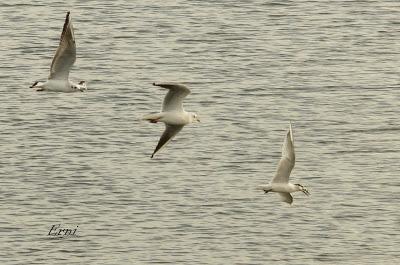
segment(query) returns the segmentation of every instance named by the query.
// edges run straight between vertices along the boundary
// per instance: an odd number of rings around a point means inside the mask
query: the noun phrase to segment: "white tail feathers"
[[[154,122],[158,122],[158,120],[163,116],[159,113],[155,114],[150,114],[143,116],[143,118],[141,119],[154,123]]]

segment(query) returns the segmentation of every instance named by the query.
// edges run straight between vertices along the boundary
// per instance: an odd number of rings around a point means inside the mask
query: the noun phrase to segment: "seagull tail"
[[[162,116],[162,114],[160,113],[156,113],[158,114],[150,114],[146,115],[141,119],[143,120],[150,121],[148,122],[155,123],[159,121],[159,120]]]
[[[33,88],[40,82],[36,81],[29,87],[31,88]]]
[[[258,186],[254,189],[260,191],[265,191],[263,192],[267,191],[270,191],[271,189],[270,185],[262,185]]]
[[[34,82],[30,87],[30,88],[34,88],[36,91],[40,91],[44,90],[44,86],[43,88],[44,82],[38,81]]]

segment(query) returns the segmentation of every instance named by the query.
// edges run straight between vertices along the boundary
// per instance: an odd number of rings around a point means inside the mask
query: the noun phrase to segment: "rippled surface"
[[[396,264],[400,258],[399,135],[400,3],[395,1],[81,1],[28,4],[24,0],[1,5],[0,45],[2,102],[0,106],[1,151],[0,220],[1,264],[138,264],[159,263],[182,264]],[[165,91],[150,85],[155,81],[179,81],[189,85],[193,92],[186,100],[186,109],[200,113],[202,123],[188,126],[153,161],[149,158],[163,129],[161,124],[148,124],[140,121],[140,117],[159,108]],[[78,58],[71,75],[73,80],[88,80],[88,93],[35,93],[28,88],[33,81],[46,79],[67,9],[71,11],[77,40]],[[268,182],[274,173],[289,120],[293,121],[297,162],[291,179],[310,188],[311,198],[296,192],[292,207],[280,202],[276,194],[264,195],[254,188]],[[78,228],[77,237],[57,239],[46,236],[53,224],[61,224],[65,228]]]

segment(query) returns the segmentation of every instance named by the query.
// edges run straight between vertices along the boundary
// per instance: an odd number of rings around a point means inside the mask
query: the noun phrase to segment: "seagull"
[[[37,81],[33,83],[30,87],[35,89],[35,91],[47,91],[70,92],[76,92],[80,91],[82,92],[87,89],[85,80],[78,83],[74,83],[68,79],[70,69],[73,65],[76,59],[76,49],[74,33],[72,24],[70,16],[70,12],[67,13],[61,36],[59,45],[52,62],[50,70],[50,74],[46,82]]]
[[[162,122],[165,123],[165,129],[151,157],[152,159],[155,154],[181,131],[184,126],[190,123],[199,122],[200,121],[196,113],[186,112],[183,108],[183,101],[186,96],[190,94],[191,91],[184,85],[176,83],[153,83],[153,85],[165,88],[169,90],[165,97],[162,105],[162,109],[160,113],[146,115],[142,118],[152,123]]]
[[[262,190],[266,193],[271,192],[269,191],[276,192],[280,195],[282,201],[287,203],[292,204],[293,198],[290,193],[298,191],[301,191],[308,196],[310,195],[309,191],[301,184],[293,184],[289,182],[289,177],[291,172],[294,167],[295,163],[295,159],[294,142],[291,122],[288,131],[283,143],[282,148],[282,155],[277,168],[275,175],[269,184],[258,188]]]

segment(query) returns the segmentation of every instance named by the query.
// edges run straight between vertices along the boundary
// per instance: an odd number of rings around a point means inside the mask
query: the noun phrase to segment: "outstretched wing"
[[[275,175],[271,182],[272,183],[288,183],[290,174],[295,164],[295,159],[294,142],[291,123],[290,126],[284,141],[282,148],[282,155],[280,160],[278,164],[277,170]]]
[[[164,99],[162,107],[162,111],[183,111],[183,99],[188,95],[189,95],[191,91],[185,86],[181,84],[173,83],[153,83],[153,85],[158,86],[165,88],[169,90],[167,94]]]
[[[68,79],[70,69],[74,63],[76,59],[76,50],[74,34],[72,23],[70,17],[70,12],[67,13],[60,40],[59,46],[56,52],[51,65],[49,79]]]
[[[281,201],[291,204],[292,204],[293,200],[293,198],[290,193],[279,192],[280,198],[281,196]]]
[[[183,125],[167,125],[166,123],[166,127],[155,149],[151,157],[151,158],[164,146],[184,127]]]

